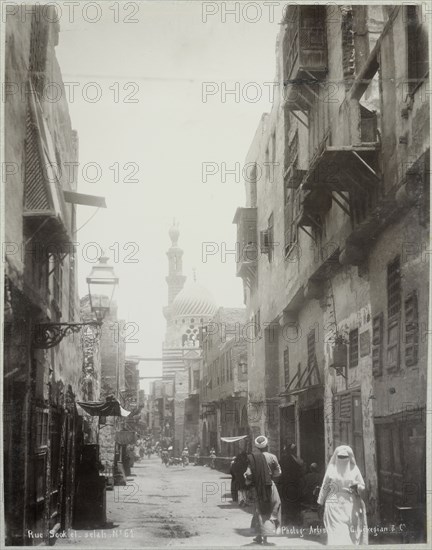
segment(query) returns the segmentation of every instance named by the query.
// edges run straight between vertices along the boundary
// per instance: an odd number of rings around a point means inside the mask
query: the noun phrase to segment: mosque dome
[[[172,306],[172,312],[174,317],[188,317],[192,316],[197,317],[212,317],[215,313],[217,308],[211,293],[204,287],[195,281],[187,284],[179,293],[174,300]]]

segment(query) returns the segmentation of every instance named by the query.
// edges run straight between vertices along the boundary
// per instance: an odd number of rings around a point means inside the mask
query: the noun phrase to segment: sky
[[[180,224],[179,246],[184,250],[183,271],[190,281],[195,268],[198,281],[211,291],[218,306],[243,307],[242,282],[235,275],[235,258],[217,253],[203,261],[203,242],[215,243],[215,250],[235,248],[236,228],[232,221],[236,208],[245,204],[244,185],[241,176],[245,158],[262,114],[271,108],[270,84],[275,78],[275,44],[281,18],[277,8],[273,18],[267,10],[259,14],[253,6],[242,14],[240,3],[185,1],[127,2],[106,2],[99,14],[93,3],[82,3],[72,12],[62,9],[57,56],[66,86],[72,123],[79,136],[78,192],[105,196],[108,208],[95,211],[93,207],[78,206],[77,228],[80,295],[87,294],[85,279],[102,248],[110,256],[120,281],[116,296],[120,317],[133,324],[127,332],[127,355],[160,357],[165,328],[162,308],[167,302],[166,276],[168,267],[166,252],[170,245],[168,230],[174,217]],[[140,363],[141,376],[155,376],[161,373],[161,364]],[[225,7],[237,8],[237,15],[222,13]],[[238,173],[223,175],[223,166]],[[223,94],[225,90],[238,90],[239,94]]]

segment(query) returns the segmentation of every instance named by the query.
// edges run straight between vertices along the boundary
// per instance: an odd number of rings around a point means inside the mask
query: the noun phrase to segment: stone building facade
[[[83,401],[99,401],[101,392],[101,366],[100,331],[98,327],[90,326],[83,327],[82,336],[83,362],[81,384]],[[80,407],[79,411],[82,415],[84,437],[85,443],[94,444],[98,444],[99,436],[99,417],[92,417],[88,414]],[[87,295],[80,300],[80,314],[83,322],[88,322],[94,319],[91,309],[89,296]]]
[[[247,348],[246,339],[244,335],[246,312],[244,308],[219,308],[208,325],[203,340],[203,350],[201,366],[200,387],[200,444],[204,454],[208,456],[210,449],[214,448],[219,456],[228,457],[238,453],[238,443],[223,443],[220,438],[244,435],[249,435],[247,402],[248,376]]]
[[[80,334],[69,334],[60,341],[59,334],[45,323],[67,323],[81,321],[76,279],[77,263],[73,245],[75,230],[75,203],[69,202],[78,182],[62,167],[67,163],[76,163],[78,159],[78,141],[76,132],[72,128],[62,78],[55,51],[60,36],[54,6],[22,6],[6,15],[5,34],[5,220],[4,266],[5,272],[4,383],[3,387],[5,510],[7,545],[36,544],[49,539],[49,532],[71,528],[74,502],[75,466],[83,436],[75,402],[83,397],[82,372],[83,360]],[[50,101],[46,86],[54,86],[62,92],[58,101]]]
[[[285,444],[295,440],[300,455],[309,465],[313,460],[323,469],[337,444],[350,444],[367,484],[367,508],[371,523],[393,521],[408,509],[421,541],[425,525],[425,428],[427,353],[426,322],[428,309],[429,160],[428,29],[423,6],[309,6],[293,5],[288,7],[278,39],[275,95],[271,113],[263,115],[246,160],[252,168],[245,183],[247,203],[237,211],[234,221],[238,228],[238,253],[237,274],[244,282],[248,321],[256,328],[248,346],[249,404],[258,414],[248,415],[253,433],[264,432],[269,436],[271,450],[279,454]]]
[[[105,317],[100,336],[101,360],[101,387],[100,396],[101,400],[105,400],[107,396],[115,396],[124,407],[126,342],[124,337],[125,333],[125,320],[118,319],[117,306],[113,302],[109,312]],[[121,428],[121,421],[119,417],[101,417],[99,424],[99,430],[100,460],[108,473],[113,472],[116,460],[122,460],[122,450],[116,443],[116,434]]]
[[[139,377],[138,360],[126,357],[125,361],[124,370],[125,385],[125,389],[123,397],[127,409],[132,411],[133,409],[137,409],[139,405]]]
[[[138,438],[146,435],[147,422],[143,411],[145,403],[145,397],[144,390],[140,390],[140,375],[138,365],[140,360],[130,357],[126,357],[124,366],[125,376],[125,390],[122,396],[123,400],[123,407],[131,413],[123,422],[123,429],[136,433],[134,437]]]
[[[156,442],[161,438],[167,441],[172,439],[174,416],[174,405],[173,407],[174,398],[173,394],[174,386],[172,380],[156,380],[150,383],[148,401],[148,425],[150,433]]]

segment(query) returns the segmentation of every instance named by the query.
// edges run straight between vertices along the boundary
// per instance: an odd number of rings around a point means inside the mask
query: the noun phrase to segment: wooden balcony
[[[255,278],[258,258],[259,254],[257,230],[257,207],[253,208],[238,208],[234,217],[233,223],[237,224],[237,241],[236,245],[237,249],[237,265],[236,276],[240,277],[250,286]]]
[[[398,221],[403,213],[414,207],[418,208],[420,223],[429,224],[428,194],[430,189],[429,150],[428,148],[417,160],[407,167],[404,177],[399,188],[388,193],[384,196],[378,194],[362,220],[354,224],[351,232],[345,241],[345,247],[340,256],[340,262],[344,265],[360,265],[367,255],[369,248],[369,243],[375,239],[377,234],[390,224]]]
[[[314,88],[325,76],[327,72],[326,12],[325,6],[301,6],[295,5],[288,8],[285,22],[286,26],[283,49],[284,53],[284,78],[285,104],[289,110],[308,110],[312,103]]]
[[[364,144],[366,145],[338,146],[327,146],[321,150],[312,161],[309,169],[302,182],[302,187],[306,190],[318,187],[326,188],[330,191],[341,192],[350,192],[354,190],[364,191],[364,189],[372,185],[377,185],[380,181],[378,169],[378,144]]]
[[[36,94],[32,93],[30,97],[27,118],[25,160],[25,179],[24,208],[23,212],[25,229],[29,237],[34,235],[36,240],[50,249],[50,252],[69,253],[73,250],[71,230],[70,210],[65,201],[58,172],[58,167],[53,140]]]

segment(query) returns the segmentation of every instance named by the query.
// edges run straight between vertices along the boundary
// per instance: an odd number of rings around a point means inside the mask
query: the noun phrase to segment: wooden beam
[[[298,371],[297,371],[293,378],[292,378],[285,391],[288,391],[293,383],[296,379],[298,376]]]
[[[299,227],[312,239],[315,243],[315,240],[312,234],[307,231],[304,226],[303,226],[299,224]]]
[[[379,178],[377,174],[367,162],[355,151],[353,151],[353,153],[365,166],[375,177],[376,179],[380,179]]]
[[[308,124],[304,121],[296,114],[295,115],[295,111],[291,111],[292,115],[302,124],[307,128],[305,129],[309,129],[309,128]],[[303,112],[302,110],[301,112]]]
[[[101,208],[107,208],[105,197],[86,194],[79,193],[65,190],[63,193],[65,201],[69,203],[90,206]]]
[[[350,210],[344,205],[339,200],[336,196],[333,196],[332,198],[341,209],[349,216],[351,215]],[[339,191],[335,191],[335,193],[340,193]]]

